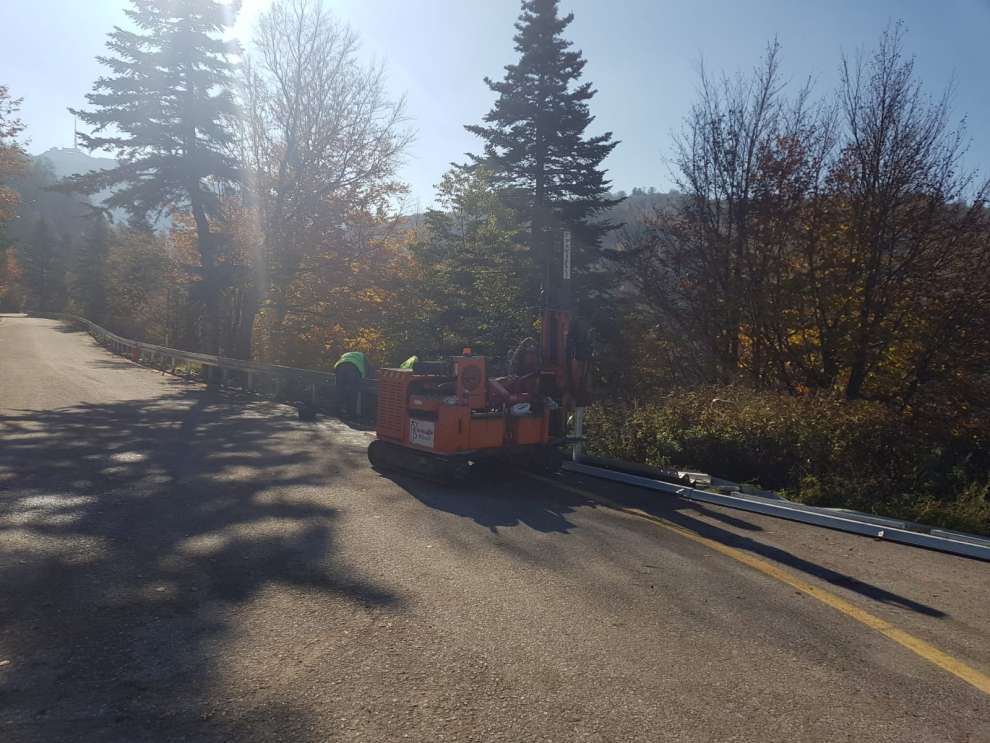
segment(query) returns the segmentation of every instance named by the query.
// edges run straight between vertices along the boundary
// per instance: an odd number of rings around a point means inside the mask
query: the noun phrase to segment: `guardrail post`
[[[580,461],[582,454],[582,449],[583,443],[582,439],[583,433],[583,420],[585,409],[584,407],[576,407],[574,415],[574,431],[575,437],[579,440],[572,446],[572,460],[576,462]]]

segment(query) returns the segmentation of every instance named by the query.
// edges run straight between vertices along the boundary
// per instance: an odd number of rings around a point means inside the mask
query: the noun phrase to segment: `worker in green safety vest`
[[[370,376],[370,366],[363,352],[357,351],[350,351],[342,354],[334,366],[335,374],[335,394],[338,414],[344,418],[353,418],[357,416],[358,401],[361,391],[362,382]]]

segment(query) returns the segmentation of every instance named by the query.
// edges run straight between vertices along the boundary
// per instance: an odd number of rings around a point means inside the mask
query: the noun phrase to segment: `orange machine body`
[[[384,369],[379,373],[377,438],[369,444],[368,458],[377,469],[398,469],[450,481],[460,481],[480,459],[491,457],[544,471],[554,471],[560,465],[560,446],[567,442],[567,412],[587,404],[590,397],[591,369],[590,334],[570,313],[570,232],[564,228],[541,233],[542,251],[547,262],[543,283],[544,303],[539,346],[530,339],[522,340],[510,359],[507,377],[489,378],[487,359],[470,353],[440,361],[416,362],[411,369]],[[552,237],[551,232],[561,235],[560,250],[543,239]],[[558,255],[561,259],[559,277],[552,266]]]
[[[482,454],[513,447],[547,445],[550,440],[550,418],[552,411],[543,405],[531,405],[531,412],[520,412],[515,401],[534,402],[530,394],[507,395],[506,388],[486,376],[485,357],[461,356],[451,360],[450,374],[421,374],[411,369],[381,369],[378,376],[378,411],[377,436],[387,442],[438,455]],[[497,405],[494,398],[499,395],[503,398]]]

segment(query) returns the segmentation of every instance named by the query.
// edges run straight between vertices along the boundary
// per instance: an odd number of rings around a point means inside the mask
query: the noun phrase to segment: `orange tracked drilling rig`
[[[381,369],[378,375],[378,404],[376,438],[368,447],[369,462],[377,469],[396,469],[450,482],[464,479],[473,463],[493,459],[544,470],[555,470],[561,461],[560,446],[566,442],[567,418],[574,407],[586,405],[589,393],[590,349],[587,333],[570,312],[570,233],[562,232],[560,243],[550,252],[559,255],[560,262],[547,259],[543,290],[544,302],[540,343],[522,344],[515,354],[508,376],[490,377],[488,359],[469,353],[440,361],[416,362],[411,369]],[[556,262],[560,271],[549,269]]]

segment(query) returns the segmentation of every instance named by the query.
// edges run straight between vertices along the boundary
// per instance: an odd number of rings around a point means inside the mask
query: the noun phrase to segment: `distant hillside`
[[[636,187],[629,192],[619,191],[610,194],[611,197],[621,197],[625,199],[602,216],[605,218],[621,225],[621,228],[610,233],[604,239],[605,248],[615,247],[620,238],[625,234],[634,234],[642,224],[643,220],[658,211],[672,210],[677,207],[683,195],[674,189],[663,193],[653,188],[640,188]],[[421,228],[425,223],[427,212],[423,211],[400,215],[397,223],[401,229],[411,230]]]
[[[114,167],[118,164],[115,159],[103,157],[93,157],[78,149],[70,148],[52,148],[34,157],[44,158],[51,162],[56,177],[60,178],[88,172],[92,170],[106,170]]]
[[[53,148],[33,157],[37,159],[45,159],[50,163],[55,176],[59,179],[96,170],[107,170],[117,166],[117,160],[107,157],[94,157],[81,150],[73,148]],[[122,209],[113,209],[110,214],[113,222],[124,225],[127,221],[127,213]],[[97,206],[108,197],[111,192],[107,190],[89,196],[89,202]],[[167,229],[170,223],[167,217],[162,217],[152,224],[159,230]]]
[[[607,214],[607,218],[623,226],[620,229],[609,233],[604,240],[605,248],[614,248],[624,236],[634,237],[641,228],[644,220],[659,211],[667,211],[677,208],[683,196],[677,191],[660,192],[651,187],[646,189],[634,187],[630,193],[620,191],[612,195],[625,197],[623,201],[611,209]]]

